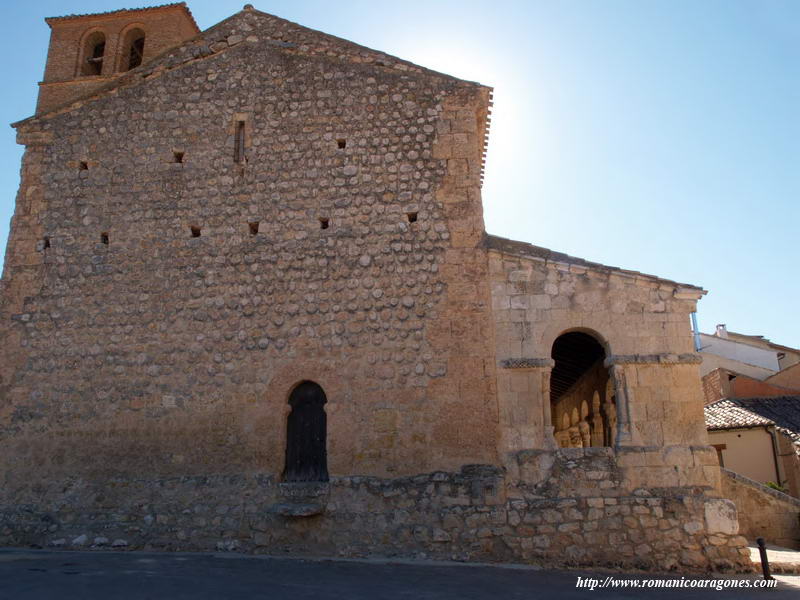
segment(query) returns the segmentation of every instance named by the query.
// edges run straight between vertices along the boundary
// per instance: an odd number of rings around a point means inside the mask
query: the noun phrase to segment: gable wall
[[[5,477],[36,470],[40,477],[137,473],[282,472],[288,393],[303,378],[318,381],[327,393],[329,471],[333,474],[401,475],[496,461],[496,409],[485,253],[475,250],[483,229],[479,185],[483,129],[489,90],[472,84],[285,51],[257,37],[260,16],[248,14],[213,32],[226,51],[158,75],[77,109],[22,128],[21,138],[29,143],[4,277],[4,333],[11,342],[4,351],[1,445],[20,461]],[[233,122],[247,120],[246,165],[234,164]],[[248,222],[260,222],[259,235],[249,235]],[[183,165],[172,163],[175,150],[185,152]],[[192,239],[189,226],[202,227],[202,236]],[[409,225],[406,212],[418,212],[418,222]],[[319,217],[329,218],[330,228],[321,230]],[[345,150],[337,148],[337,137],[348,140]],[[100,233],[108,232],[110,245],[100,243]],[[36,245],[47,235],[51,248]]]

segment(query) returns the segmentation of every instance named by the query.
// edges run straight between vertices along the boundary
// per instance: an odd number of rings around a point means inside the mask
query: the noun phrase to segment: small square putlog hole
[[[338,149],[345,149],[346,147],[346,139],[342,138],[340,138],[336,140]]]
[[[413,223],[417,222],[418,218],[418,213],[416,212],[407,212],[406,215],[409,223]]]
[[[50,238],[49,236],[44,236],[41,242],[40,246],[42,250],[47,249],[51,247]]]
[[[184,152],[180,151],[177,151],[173,152],[173,162],[177,164],[182,164],[184,161]]]
[[[88,162],[84,161],[80,161],[79,164],[79,170],[88,170],[89,166],[88,167]]]
[[[329,218],[319,218],[320,225],[320,229],[328,229],[330,224],[329,222]]]
[[[260,223],[256,221],[257,222],[251,222],[248,224],[249,228],[249,233],[254,236],[258,234],[259,232],[259,227]]]
[[[100,240],[102,244],[107,245],[109,244],[109,236],[107,232],[103,232],[102,234],[101,232]]]
[[[190,226],[191,236],[191,237],[196,238],[200,237],[201,235],[201,228],[198,226]]]

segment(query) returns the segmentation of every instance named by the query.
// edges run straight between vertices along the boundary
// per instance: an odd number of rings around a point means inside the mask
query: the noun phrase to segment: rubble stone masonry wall
[[[208,57],[182,50],[135,74],[112,95],[101,96],[76,109],[21,123],[19,137],[27,147],[4,273],[1,454],[16,462],[4,472],[6,486],[23,472],[42,478],[150,473],[156,477],[192,472],[282,471],[288,392],[304,378],[318,382],[327,394],[329,468],[332,475],[402,475],[496,461],[496,412],[485,252],[475,250],[483,231],[480,197],[481,152],[489,89],[434,74],[365,65],[298,48],[291,30],[271,31],[273,19],[248,10],[207,34]],[[236,122],[244,122],[244,158],[235,163]],[[286,48],[275,46],[266,36],[285,39]]]
[[[741,535],[745,536],[751,545],[755,544],[756,537],[763,537],[767,543],[786,548],[800,549],[800,501],[796,498],[777,491],[732,471],[723,469],[722,490],[725,497],[732,499],[737,505]]]
[[[698,487],[630,488],[625,468],[619,468],[611,448],[526,451],[515,457],[517,475],[489,465],[466,466],[457,472],[436,472],[404,478],[336,477],[328,484],[279,484],[272,475],[186,476],[156,479],[109,479],[101,484],[75,478],[64,488],[50,484],[31,486],[0,508],[0,544],[163,550],[233,550],[271,554],[361,556],[370,555],[463,560],[512,561],[555,566],[589,565],[669,571],[750,570],[749,554],[736,530],[735,509],[730,501],[710,498]],[[299,494],[324,506],[323,512],[304,516],[284,510]],[[658,451],[628,450],[646,462],[646,454],[658,455]]]

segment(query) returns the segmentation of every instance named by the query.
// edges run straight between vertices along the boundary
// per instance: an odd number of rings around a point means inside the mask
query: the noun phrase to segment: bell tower
[[[182,2],[149,8],[111,11],[106,13],[52,17],[44,19],[52,30],[44,78],[40,85],[36,114],[41,114],[90,93],[121,74],[146,62],[165,50],[197,35],[200,31],[185,3]]]

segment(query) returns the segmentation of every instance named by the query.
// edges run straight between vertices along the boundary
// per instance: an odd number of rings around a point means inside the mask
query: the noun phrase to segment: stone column
[[[558,448],[558,444],[554,436],[555,427],[552,420],[550,396],[550,381],[552,370],[555,364],[552,359],[541,359],[542,364],[539,368],[540,372],[542,400],[543,427],[544,431],[544,448],[554,450]]]
[[[569,434],[568,430],[562,430],[554,433],[554,443],[556,447],[555,449],[560,448],[566,448],[570,447],[570,443]]]
[[[583,447],[589,447],[593,445],[592,440],[591,429],[589,423],[585,420],[581,420],[578,424],[578,426]]]
[[[116,74],[118,69],[120,46],[121,42],[119,33],[110,33],[106,35],[103,63],[102,66],[101,75],[105,77],[110,77]]]
[[[583,442],[580,429],[578,425],[574,425],[568,429],[569,439],[569,447],[574,448],[579,448],[583,447]]]
[[[616,412],[617,422],[616,426],[615,445],[620,446],[632,445],[632,425],[630,421],[630,409],[629,405],[631,398],[630,389],[627,382],[624,364],[612,364],[610,369],[615,388]]]
[[[604,446],[604,436],[603,419],[601,413],[600,399],[599,394],[595,392],[592,402],[591,433],[591,446],[600,447]]]

